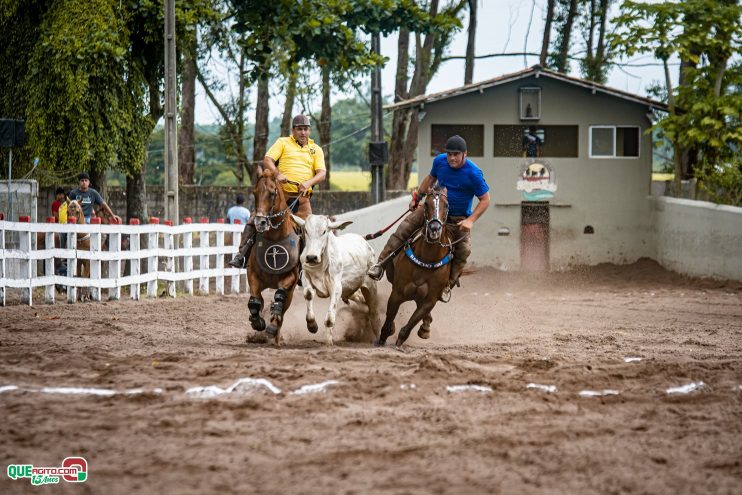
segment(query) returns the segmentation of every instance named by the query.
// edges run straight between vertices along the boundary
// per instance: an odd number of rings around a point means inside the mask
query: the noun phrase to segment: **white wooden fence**
[[[199,223],[190,223],[190,219],[185,219],[184,224],[177,226],[156,223],[124,225],[86,225],[0,221],[0,305],[5,306],[8,289],[20,289],[22,303],[33,305],[33,288],[45,287],[45,303],[55,303],[55,285],[66,287],[66,302],[76,302],[78,288],[89,288],[92,300],[100,301],[105,289],[109,300],[119,300],[122,287],[128,287],[131,299],[139,299],[142,285],[146,285],[146,296],[156,298],[159,280],[166,282],[167,295],[176,297],[176,282],[182,281],[182,290],[187,294],[194,294],[194,280],[198,280],[198,288],[201,293],[208,293],[211,279],[215,278],[215,289],[218,294],[225,294],[225,277],[229,278],[232,293],[240,292],[240,281],[246,278],[245,271],[225,266],[225,255],[230,257],[237,252],[243,225],[223,223],[209,223],[205,218]],[[54,246],[54,234],[68,234],[66,247],[37,249],[37,233],[43,233],[46,246]],[[90,278],[79,277],[76,272],[78,260],[90,260]],[[90,234],[90,251],[76,249],[77,233]],[[55,259],[66,260],[67,275],[55,275]],[[125,260],[130,260],[130,275],[123,276],[122,270]],[[129,236],[129,250],[121,250],[122,236]],[[108,250],[102,250],[102,237],[108,235]],[[140,274],[140,260],[147,260],[146,271]],[[38,262],[43,262],[43,276],[37,276]],[[232,233],[231,243],[225,246],[225,233]],[[146,248],[142,249],[141,237],[146,235]],[[198,240],[198,246],[194,248],[194,233]],[[103,267],[107,267],[107,276],[103,277]],[[11,247],[11,238],[18,241]],[[194,257],[199,267],[194,268]]]

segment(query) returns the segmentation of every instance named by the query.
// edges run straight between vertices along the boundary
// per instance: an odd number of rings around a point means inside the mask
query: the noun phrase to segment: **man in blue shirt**
[[[471,252],[470,232],[474,223],[488,208],[490,201],[489,187],[484,179],[482,171],[475,163],[468,159],[466,141],[456,134],[446,141],[445,152],[435,157],[429,174],[421,182],[418,190],[424,192],[433,186],[437,180],[441,187],[446,187],[449,205],[448,224],[454,242],[458,241],[454,246],[454,256],[451,267],[448,289],[444,291],[441,299],[447,301],[450,297],[450,289],[457,281]],[[406,218],[389,240],[379,256],[378,263],[369,268],[368,275],[378,281],[384,273],[384,265],[391,262],[394,256],[404,244],[424,223],[424,208],[417,208],[420,196],[415,194],[410,204],[411,213]],[[477,206],[472,210],[474,196],[479,199]]]
[[[227,212],[227,217],[230,224],[234,224],[235,220],[239,220],[242,225],[246,225],[250,217],[250,211],[244,206],[245,198],[241,193],[236,196],[236,205],[229,208]]]

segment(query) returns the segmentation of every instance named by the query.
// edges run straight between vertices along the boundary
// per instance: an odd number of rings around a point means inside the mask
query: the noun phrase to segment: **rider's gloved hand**
[[[421,199],[421,196],[417,190],[412,191],[412,199],[409,205],[409,210],[414,211],[417,207],[418,206]]]

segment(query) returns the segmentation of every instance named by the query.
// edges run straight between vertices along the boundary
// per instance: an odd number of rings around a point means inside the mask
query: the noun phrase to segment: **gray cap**
[[[292,127],[303,126],[311,126],[311,122],[309,116],[299,114],[301,115],[295,115],[292,121]]]
[[[447,140],[444,151],[449,152],[467,152],[467,146],[466,142],[462,137],[458,135],[454,135]]]

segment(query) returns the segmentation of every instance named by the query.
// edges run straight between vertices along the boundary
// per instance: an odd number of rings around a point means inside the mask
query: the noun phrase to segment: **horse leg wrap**
[[[281,317],[283,312],[284,303],[288,295],[286,289],[280,288],[276,290],[274,297],[274,301],[271,305],[271,315],[277,317]]]
[[[258,330],[262,330],[265,328],[265,324],[264,320],[260,316],[260,312],[262,308],[262,304],[261,300],[257,297],[251,297],[248,302],[248,308],[250,315],[249,319],[252,325],[253,329]]]

